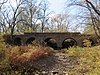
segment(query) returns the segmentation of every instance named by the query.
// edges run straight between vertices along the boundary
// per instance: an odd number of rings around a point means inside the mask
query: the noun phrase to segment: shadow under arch
[[[47,46],[54,48],[52,49],[57,49],[57,41],[55,39],[51,38],[47,38],[43,41],[46,42]]]
[[[69,47],[76,46],[77,45],[77,41],[75,39],[71,38],[67,38],[63,40],[65,41],[62,42],[62,48],[67,48],[68,50]]]
[[[31,44],[32,44],[35,39],[34,37],[31,37],[27,39],[26,44],[26,45]]]
[[[15,39],[14,37],[14,45],[16,45],[20,46],[21,44],[21,38],[20,37],[16,37]]]

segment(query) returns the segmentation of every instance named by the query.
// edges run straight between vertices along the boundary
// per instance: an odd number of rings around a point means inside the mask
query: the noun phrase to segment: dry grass
[[[81,47],[73,48],[68,49],[70,50],[65,50],[65,53],[67,53],[69,57],[73,57],[77,59],[76,62],[77,60],[77,64],[73,65],[72,64],[73,68],[69,69],[68,75],[100,75],[100,46],[96,46],[98,47],[93,47],[79,48]]]
[[[11,75],[17,75],[21,74],[24,75],[24,74],[28,75],[33,74],[38,70],[40,70],[36,67],[34,67],[34,63],[38,61],[39,59],[48,57],[51,53],[52,55],[52,50],[50,48],[46,47],[42,47],[41,45],[37,44],[36,43],[31,45],[25,46],[12,46],[6,45],[2,43],[1,42],[0,49],[0,57],[1,55],[0,60],[1,60],[0,63],[1,64],[0,67],[0,75],[2,74]],[[29,72],[30,71],[32,72]]]
[[[27,67],[28,64],[29,62],[29,64],[32,63],[32,64],[39,59],[44,58],[42,57],[46,57],[51,54],[51,50],[49,48],[40,46],[40,45],[35,46],[31,45],[27,45],[29,46],[19,46],[21,47],[16,46],[10,49],[8,53],[9,61],[10,61],[12,65],[16,65],[20,67],[23,65],[24,66],[25,64]],[[27,64],[27,65],[26,65],[26,64]]]
[[[36,74],[34,73],[40,70],[36,67],[34,67],[34,63],[38,61],[39,59],[48,57],[51,53],[52,55],[52,50],[50,48],[41,46],[41,45],[34,43],[36,44],[25,46],[12,46],[6,45],[1,41],[3,40],[0,40],[0,75],[31,75]],[[100,46],[96,46],[98,47],[88,47],[82,48],[78,47],[74,48],[73,46],[73,48],[69,48],[69,50],[65,49],[64,51],[61,51],[62,52],[67,54],[70,58],[70,60],[72,56],[73,59],[71,60],[76,60],[77,62],[77,64],[72,64],[73,68],[69,69],[66,70],[68,70],[67,73],[69,75],[100,75]],[[55,53],[60,51],[55,51],[54,51]],[[1,39],[1,36],[0,38]]]

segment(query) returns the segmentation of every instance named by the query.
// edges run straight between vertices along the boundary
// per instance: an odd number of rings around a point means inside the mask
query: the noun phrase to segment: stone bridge
[[[72,32],[74,33],[70,32],[72,33],[68,32],[43,32],[45,33],[38,32],[34,32],[32,33],[26,33],[18,35],[13,35],[12,39],[10,39],[10,36],[6,36],[5,41],[10,44],[13,43],[11,44],[20,45],[31,44],[33,40],[34,41],[44,42],[48,44],[46,45],[53,47],[54,48],[59,47],[60,48],[67,47],[75,45],[82,46],[84,46],[84,40],[87,39],[90,41],[91,41],[91,45],[93,45],[98,42],[97,39],[97,37],[93,35],[90,35],[82,34],[78,32]],[[11,41],[12,40],[14,41]]]

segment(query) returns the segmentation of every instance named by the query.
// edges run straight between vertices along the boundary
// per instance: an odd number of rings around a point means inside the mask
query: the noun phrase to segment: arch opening
[[[16,45],[20,46],[21,44],[21,38],[17,37],[14,39],[14,45]]]
[[[94,41],[91,39],[84,39],[82,42],[83,47],[89,47],[94,45]]]
[[[70,47],[78,45],[77,44],[76,40],[75,40],[71,38],[68,38],[64,40],[62,44],[62,48],[67,48],[68,49]]]
[[[28,39],[27,38],[26,44],[32,44],[35,39],[36,38],[32,37]]]
[[[43,41],[46,42],[47,46],[54,48],[52,49],[57,49],[57,43],[55,39],[52,38],[48,38]]]

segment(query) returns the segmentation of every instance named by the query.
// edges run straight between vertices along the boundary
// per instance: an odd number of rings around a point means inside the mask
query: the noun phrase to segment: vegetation
[[[34,66],[34,63],[38,61],[38,60],[42,58],[47,57],[54,52],[55,53],[60,51],[55,51],[50,48],[46,47],[42,45],[42,46],[36,43],[31,44],[33,45],[23,46],[11,46],[4,43],[3,40],[2,35],[5,34],[12,34],[10,35],[16,34],[20,34],[26,32],[61,32],[78,31],[78,30],[86,34],[96,34],[100,39],[100,0],[66,0],[69,2],[65,5],[69,5],[68,6],[67,12],[59,14],[57,14],[53,13],[54,16],[52,16],[52,12],[50,11],[49,10],[49,2],[46,0],[41,0],[41,2],[37,2],[37,0],[15,0],[15,4],[12,3],[11,0],[0,0],[0,75],[31,75],[41,71],[39,68]],[[91,41],[87,40],[82,41],[85,43],[83,45],[86,47],[82,48],[78,47],[74,48],[74,47],[67,49],[62,50],[64,53],[68,55],[69,59],[73,60],[77,63],[72,64],[72,68],[67,70],[68,75],[100,75],[100,46],[95,47],[91,47]],[[73,9],[73,8],[70,9],[70,7],[74,7],[72,6],[75,6],[74,9],[75,7],[74,16],[72,11],[71,14],[69,11]],[[99,39],[98,42],[100,42]]]
[[[52,54],[52,50],[50,48],[41,46],[42,45],[36,44],[37,43],[31,45],[25,46],[14,46],[6,45],[1,42],[0,43],[0,75],[31,75],[37,73],[41,71],[42,70],[37,67],[36,68],[34,63],[38,61],[40,59],[48,57],[48,55]]]
[[[50,9],[49,11],[49,5],[50,5],[48,0],[36,1],[38,0],[15,0],[14,6],[11,2],[11,0],[1,0],[0,3],[0,33],[4,33],[7,34],[7,33],[12,35],[17,33],[32,32],[64,32],[75,31],[79,31],[87,33],[91,33],[96,34],[99,38],[100,34],[100,4],[100,0],[81,0],[76,0],[70,1],[72,0],[66,0],[69,1],[65,3],[67,3],[66,6],[68,6],[64,12],[64,13],[57,14],[53,12],[52,13]],[[74,14],[73,16],[73,12],[70,11],[71,10],[73,9],[74,10]],[[92,31],[94,32],[89,32]],[[76,7],[73,7],[74,6]],[[74,8],[71,8],[72,7]],[[75,12],[76,11],[78,12]]]
[[[39,60],[43,58],[45,58],[52,54],[53,53],[63,52],[64,53],[67,55],[68,55],[69,63],[73,63],[71,68],[66,68],[67,70],[66,74],[67,73],[69,75],[98,75],[100,74],[100,46],[91,47],[87,46],[89,47],[80,48],[82,47],[72,47],[67,50],[68,49],[65,49],[61,51],[54,51],[53,49],[34,43],[32,45],[24,46],[13,46],[7,45],[2,42],[2,40],[0,40],[1,41],[0,44],[0,74],[5,75],[26,75],[38,73],[41,74],[42,69],[39,69],[41,68],[35,66],[35,63]]]
[[[65,53],[67,53],[69,57],[69,60],[71,57],[71,59],[76,61],[77,62],[73,64],[71,69],[69,69],[67,73],[69,74],[67,75],[84,75],[82,74],[87,75],[99,75],[100,73],[100,46],[96,46],[98,47],[87,47],[89,48],[85,47],[87,48],[82,48],[78,47],[74,48],[75,47],[68,49],[70,50],[66,50],[65,48]]]
[[[100,15],[100,3],[99,5],[100,0],[95,0],[97,1],[93,0],[75,0],[68,2],[70,4],[67,6],[72,6],[70,7],[76,6],[77,9],[79,9],[79,13],[75,16],[78,16],[76,18],[80,20],[77,20],[81,22],[77,22],[81,25],[85,25],[86,29],[89,25],[90,26],[94,29],[96,35],[100,38],[100,17],[99,19]]]

